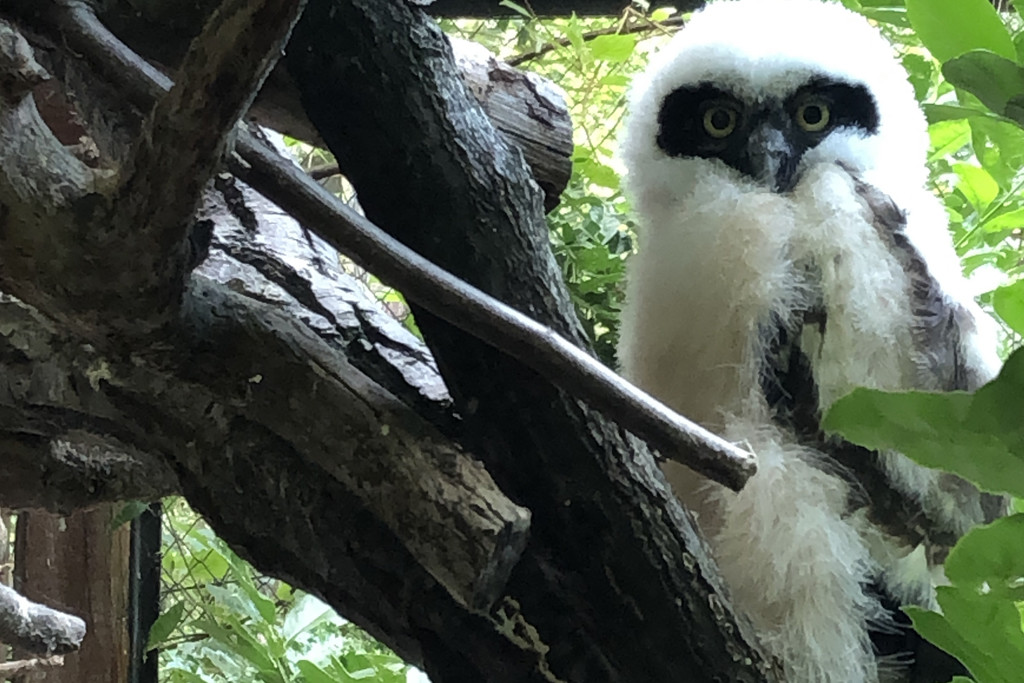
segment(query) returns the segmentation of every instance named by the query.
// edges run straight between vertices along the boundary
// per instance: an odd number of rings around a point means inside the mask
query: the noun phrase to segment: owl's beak
[[[747,141],[746,160],[749,166],[749,174],[758,181],[763,183],[776,193],[785,193],[791,191],[798,181],[797,166],[798,159],[784,128],[769,122],[764,122],[757,126],[751,133]]]

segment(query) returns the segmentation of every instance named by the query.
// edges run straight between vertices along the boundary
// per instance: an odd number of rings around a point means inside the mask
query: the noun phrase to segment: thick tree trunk
[[[515,617],[537,635],[543,670],[570,681],[671,680],[685,669],[693,680],[758,680],[762,675],[755,652],[746,663],[722,655],[734,646],[722,634],[744,632],[719,606],[714,569],[701,542],[644,446],[524,367],[419,308],[418,322],[465,419],[467,441],[513,498],[530,508],[535,518],[529,547],[510,579],[509,596],[517,606]],[[354,185],[367,215],[425,256],[581,345],[585,342],[549,247],[538,195],[518,158],[489,126],[479,124],[478,109],[453,72],[451,54],[434,22],[406,5],[312,0],[294,33],[286,59],[305,108]],[[454,657],[454,642],[426,658],[429,672],[440,681],[456,680],[475,669],[483,681],[494,674],[489,662]]]

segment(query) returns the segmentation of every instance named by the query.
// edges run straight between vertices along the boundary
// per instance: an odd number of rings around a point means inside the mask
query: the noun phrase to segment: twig
[[[64,659],[63,655],[55,655],[50,657],[0,662],[0,679],[7,678],[12,678],[48,668],[60,667],[64,665]]]
[[[657,22],[644,17],[647,23],[636,23],[624,26],[619,23],[615,25],[582,33],[583,42],[586,42],[603,35],[618,35],[642,33],[649,31],[658,31],[669,32],[669,29],[682,27],[685,23],[683,17],[673,17]],[[510,66],[516,67],[526,62],[531,61],[557,49],[571,46],[571,41],[567,36],[551,42],[546,43],[537,49],[514,56],[504,61]]]
[[[229,159],[229,169],[361,266],[404,293],[410,299],[441,318],[515,358],[575,396],[580,397],[660,451],[723,485],[738,490],[755,470],[754,457],[681,416],[626,381],[591,356],[551,330],[432,264],[350,209],[281,156],[249,136],[239,135],[236,148],[241,160]]]
[[[331,164],[325,164],[310,168],[307,172],[310,178],[317,181],[321,180],[340,174],[339,164],[333,163]]]
[[[436,315],[515,358],[574,395],[586,400],[607,416],[671,458],[732,489],[739,490],[756,469],[754,456],[681,416],[626,381],[550,329],[489,296],[429,262],[344,205],[294,165],[260,143],[248,131],[240,130],[236,145],[237,155],[227,159],[230,170],[360,265],[403,292],[410,299]],[[124,85],[137,88],[137,97],[163,87],[154,80],[139,88],[140,72],[116,76],[118,66],[132,68],[145,62],[96,21],[79,24],[68,38],[76,49],[107,67],[107,73]],[[113,59],[109,52],[116,43],[118,54]]]

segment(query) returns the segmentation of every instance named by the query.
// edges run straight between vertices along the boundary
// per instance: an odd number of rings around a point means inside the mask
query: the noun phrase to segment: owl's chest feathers
[[[738,193],[719,202],[695,201],[694,205],[724,207],[715,211],[681,211],[671,228],[648,236],[635,268],[640,277],[630,284],[641,330],[658,338],[643,340],[644,354],[627,354],[625,372],[678,410],[716,429],[723,415],[755,409],[762,394],[793,391],[765,375],[789,372],[805,361],[823,409],[856,386],[895,389],[918,387],[919,361],[916,357],[914,280],[900,248],[893,246],[891,233],[902,226],[878,224],[874,210],[856,190],[852,177],[838,169],[824,169],[787,196]],[[681,378],[706,390],[677,397],[659,390],[659,383],[677,387]],[[790,355],[796,347],[804,358]]]

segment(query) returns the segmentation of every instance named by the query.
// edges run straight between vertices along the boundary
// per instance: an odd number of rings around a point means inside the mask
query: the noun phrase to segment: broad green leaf
[[[1024,600],[1024,585],[1021,580],[1024,574],[1024,515],[1017,514],[974,529],[964,536],[951,552],[944,566],[946,576],[952,584],[959,588],[1014,601]]]
[[[942,121],[956,120],[977,117],[992,117],[993,113],[983,109],[957,105],[923,103],[922,108],[925,113],[928,123],[933,124]]]
[[[620,179],[618,173],[611,167],[593,160],[589,160],[581,164],[580,172],[591,182],[600,186],[615,190],[619,189],[620,185]]]
[[[1024,228],[1024,208],[1009,211],[993,216],[985,221],[981,226],[985,230],[989,232],[1001,232]]]
[[[973,50],[950,60],[943,65],[942,73],[949,82],[972,93],[994,112],[1000,115],[1008,116],[1008,103],[1024,94],[1024,68],[1011,60],[987,50]]]
[[[995,311],[1004,322],[1019,334],[1024,334],[1024,279],[996,289],[993,294],[992,304]],[[1023,216],[1024,210],[1018,210]]]
[[[958,163],[953,165],[953,170],[957,175],[959,179],[957,187],[974,207],[980,213],[999,195],[999,185],[985,169],[970,164]]]
[[[177,627],[181,621],[184,613],[185,603],[180,600],[165,611],[155,620],[150,628],[146,648],[147,652],[161,646]]]
[[[945,120],[934,123],[928,127],[932,150],[929,156],[929,161],[941,159],[958,151],[970,142],[971,136],[971,129],[966,120]]]
[[[994,116],[974,117],[967,120],[972,132],[972,144],[974,152],[982,166],[987,170],[1007,189],[1014,185],[1017,174],[1024,165],[1024,132],[1018,124],[1007,119]]]
[[[945,618],[969,646],[962,652],[954,652],[980,683],[1017,683],[1024,668],[1024,635],[1020,627],[1020,616],[1013,601],[967,589],[948,586],[937,587],[937,599]]]
[[[1007,102],[1004,114],[1018,125],[1024,127],[1024,95],[1016,95]]]
[[[944,615],[917,607],[907,606],[902,609],[908,614],[916,631],[928,640],[959,659],[977,678],[979,669],[985,669],[985,655],[963,637]]]
[[[872,8],[864,7],[860,11],[864,16],[875,21],[880,22],[887,23],[900,28],[909,28],[910,24],[908,20],[906,11],[901,8]]]
[[[597,59],[613,62],[623,62],[629,60],[635,48],[637,39],[636,34],[615,34],[597,36],[588,42],[592,55]]]
[[[867,389],[857,389],[835,402],[822,424],[827,431],[838,433],[848,440],[875,450],[896,450],[924,465],[959,474],[986,490],[1024,496],[1024,387],[1024,351],[1018,351],[1009,358],[998,378],[971,395],[963,392],[937,393],[918,392],[892,393]]]
[[[347,682],[352,678],[339,679],[329,674],[314,663],[308,660],[303,659],[296,662],[296,666],[305,679],[307,683],[337,683],[341,680]]]
[[[906,0],[906,10],[911,25],[924,45],[940,61],[944,62],[972,50],[985,49],[1009,59],[1015,59],[1015,49],[1010,35],[999,15],[988,0]]]

